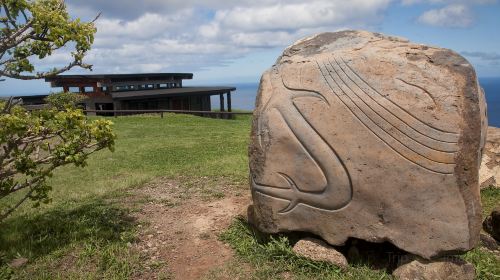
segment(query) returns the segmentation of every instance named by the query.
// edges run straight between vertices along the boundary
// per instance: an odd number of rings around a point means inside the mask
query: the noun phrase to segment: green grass
[[[182,115],[167,114],[163,119],[156,115],[112,118],[118,138],[115,152],[103,151],[91,156],[85,169],[68,166],[58,169],[50,182],[53,187],[51,194],[52,203],[33,209],[29,203],[23,206],[0,227],[0,278],[27,279],[124,279],[137,277],[144,269],[140,253],[130,247],[137,235],[138,222],[133,220],[131,215],[144,201],[129,201],[128,191],[160,177],[182,180],[188,196],[191,189],[199,189],[202,197],[221,198],[225,193],[200,184],[223,183],[247,186],[248,172],[247,148],[249,139],[251,116],[238,116],[236,120],[221,120]],[[290,249],[295,241],[293,236],[275,235],[271,236],[258,233],[241,220],[236,220],[220,238],[233,247],[238,257],[221,269],[214,270],[207,279],[232,277],[246,279],[391,279],[390,275],[384,270],[373,269],[368,263],[355,264],[344,271],[322,262],[314,262],[298,257]],[[477,248],[463,257],[475,265],[480,279],[499,279],[499,262],[497,256]],[[500,190],[490,188],[482,192],[483,212],[488,213],[500,200]],[[5,264],[16,257],[26,257],[29,261],[28,265],[20,269],[11,269]],[[176,202],[164,201],[167,206],[174,207]],[[5,207],[8,201],[1,201],[0,208]],[[169,280],[170,275],[163,276]]]
[[[40,210],[34,211],[28,206],[17,211],[16,215],[31,214],[55,207],[77,205],[83,200],[108,194],[115,191],[141,185],[156,177],[204,176],[211,177],[225,176],[231,183],[246,183],[248,171],[247,151],[250,123],[250,116],[238,116],[236,120],[221,120],[182,115],[166,114],[163,120],[157,116],[141,116],[110,118],[115,124],[114,128],[118,136],[115,152],[102,151],[92,156],[89,160],[87,168],[76,168],[72,166],[66,166],[57,170],[50,182],[53,187],[51,194],[54,203],[44,206]],[[0,201],[0,208],[4,205]]]
[[[489,215],[495,207],[500,207],[500,188],[489,187],[482,190],[481,191],[482,209],[483,217],[485,217]]]
[[[322,262],[311,261],[295,255],[292,250],[293,245],[297,240],[294,236],[262,234],[254,229],[243,219],[237,218],[228,230],[221,234],[220,238],[234,249],[240,260],[244,263],[250,263],[252,267],[251,272],[247,273],[242,278],[239,274],[243,269],[235,270],[234,267],[241,266],[241,263],[233,263],[231,269],[224,268],[214,273],[231,274],[235,278],[250,279],[283,279],[285,275],[292,275],[294,279],[392,279],[389,271],[373,269],[373,264],[364,260],[359,261],[356,265],[350,265],[348,269],[342,270],[332,265]],[[477,278],[487,280],[500,279],[500,257],[479,247],[459,257],[473,264],[476,270]],[[484,215],[489,214],[494,207],[499,205],[500,199],[500,189],[490,188],[482,190],[481,195]]]
[[[163,119],[155,115],[111,118],[118,137],[115,152],[102,151],[91,156],[85,169],[68,166],[59,168],[50,182],[54,189],[50,194],[53,202],[35,209],[28,203],[24,205],[0,226],[0,280],[10,275],[16,279],[124,279],[141,270],[139,255],[127,246],[135,234],[136,224],[130,219],[128,206],[121,205],[118,198],[126,196],[125,190],[137,187],[158,177],[175,178],[184,177],[188,188],[190,181],[197,182],[204,177],[204,181],[218,180],[222,177],[228,184],[241,184],[246,182],[248,174],[247,151],[251,116],[239,116],[234,120],[221,120],[182,115],[166,114]],[[17,257],[29,258],[29,263],[25,268],[13,271],[5,263]],[[0,201],[0,208],[4,207],[17,197],[12,197],[10,201]],[[219,192],[210,193],[207,187],[207,196],[224,196]]]
[[[27,258],[33,264],[22,269],[16,271],[15,278],[24,279],[31,279],[36,275],[36,279],[69,279],[100,278],[100,275],[106,275],[110,279],[123,279],[131,275],[134,270],[140,267],[138,255],[128,249],[127,244],[135,240],[135,226],[126,209],[115,205],[111,205],[106,201],[95,199],[71,209],[60,207],[33,216],[23,215],[10,220],[5,226],[9,230],[2,230],[0,237],[0,243],[6,258],[19,257]],[[4,265],[0,271],[0,278],[15,273]],[[58,269],[69,265],[72,269],[68,271]]]
[[[251,264],[253,269],[251,273],[247,274],[245,278],[258,279],[282,279],[286,276],[293,277],[293,279],[380,279],[390,279],[390,276],[383,270],[378,270],[372,269],[366,264],[361,263],[353,265],[346,269],[342,270],[335,266],[324,262],[313,261],[296,255],[292,250],[292,246],[297,240],[285,235],[265,235],[253,229],[247,222],[242,219],[236,219],[228,230],[219,237],[231,246],[242,260]]]

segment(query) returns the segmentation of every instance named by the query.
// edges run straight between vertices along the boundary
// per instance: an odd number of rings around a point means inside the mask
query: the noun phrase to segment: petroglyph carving
[[[333,147],[329,145],[321,135],[299,110],[293,100],[299,97],[310,97],[317,98],[324,102],[328,105],[328,102],[321,93],[300,88],[291,88],[286,86],[285,82],[281,79],[281,85],[275,87],[275,91],[268,101],[264,106],[263,113],[258,120],[258,127],[259,143],[263,149],[261,136],[263,128],[263,123],[269,121],[267,112],[271,110],[276,110],[279,112],[281,119],[299,142],[304,153],[308,154],[314,163],[320,170],[321,174],[325,176],[326,180],[326,184],[320,191],[302,191],[290,176],[282,172],[275,173],[283,178],[287,186],[277,186],[269,185],[264,182],[257,182],[252,177],[252,187],[255,191],[280,199],[290,201],[289,205],[280,213],[286,213],[294,209],[299,203],[325,210],[336,210],[345,206],[351,200],[352,194],[352,187],[349,175],[342,161],[338,156]]]
[[[389,146],[397,153],[408,160],[426,169],[443,174],[452,174],[455,167],[454,160],[454,154],[458,148],[458,134],[454,132],[448,132],[432,126],[422,121],[393,102],[371,86],[362,78],[342,59],[334,57],[325,61],[317,62],[322,74],[332,91],[351,112],[372,132],[381,140]]]
[[[262,230],[268,232],[293,231],[308,231],[321,236],[332,245],[342,245],[350,236],[375,242],[390,241],[402,249],[427,258],[453,251],[469,250],[477,243],[481,224],[478,182],[478,168],[487,125],[484,99],[472,66],[461,56],[449,50],[413,44],[406,40],[367,32],[345,31],[334,33],[323,33],[300,41],[286,49],[275,65],[263,75],[256,104],[249,151],[250,159],[251,187],[254,203],[251,221]]]

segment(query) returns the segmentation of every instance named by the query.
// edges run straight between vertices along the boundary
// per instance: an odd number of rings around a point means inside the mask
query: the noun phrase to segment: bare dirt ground
[[[218,240],[219,234],[225,230],[236,216],[245,213],[251,199],[248,190],[241,186],[234,186],[228,185],[222,180],[205,184],[202,177],[198,182],[181,183],[172,180],[160,179],[136,190],[134,195],[145,197],[146,202],[140,206],[135,215],[141,225],[138,242],[131,246],[136,246],[143,256],[146,270],[140,275],[136,275],[136,279],[198,279],[203,278],[211,271],[223,266],[232,260],[233,254],[229,246]]]

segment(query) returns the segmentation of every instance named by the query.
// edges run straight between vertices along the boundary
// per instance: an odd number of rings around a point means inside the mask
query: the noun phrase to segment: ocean
[[[488,109],[488,121],[490,126],[500,127],[500,78],[480,78],[480,83],[484,90],[485,91]]]
[[[487,101],[489,125],[492,126],[500,127],[500,78],[480,78],[480,83],[485,92]],[[237,89],[235,93],[232,96],[232,105],[234,109],[249,110],[253,110],[255,105],[255,99],[258,88],[258,83],[243,83],[234,85]],[[212,104],[218,104],[218,96],[212,100]]]

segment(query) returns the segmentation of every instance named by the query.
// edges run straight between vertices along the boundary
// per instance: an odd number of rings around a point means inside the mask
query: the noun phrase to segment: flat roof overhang
[[[111,95],[114,100],[132,100],[152,98],[173,97],[193,96],[198,95],[213,95],[224,94],[236,90],[236,87],[181,87],[183,88],[154,89],[138,91],[114,92],[111,92]]]
[[[135,74],[102,74],[80,75],[58,75],[53,77],[49,77],[45,78],[45,82],[51,82],[52,87],[60,87],[67,84],[72,83],[93,83],[97,82],[106,83],[125,82],[142,81],[146,81],[151,80],[155,81],[164,80],[174,80],[193,79],[193,73],[137,73]]]
[[[39,95],[31,95],[15,96],[11,96],[15,99],[38,99],[43,98],[41,99],[48,97],[49,94],[43,94]],[[10,97],[6,97],[7,100]]]

